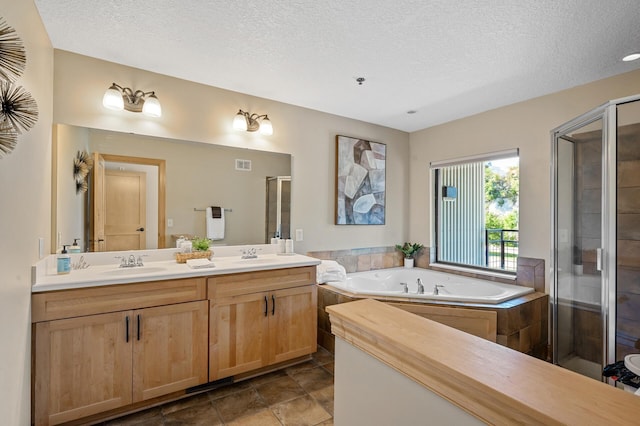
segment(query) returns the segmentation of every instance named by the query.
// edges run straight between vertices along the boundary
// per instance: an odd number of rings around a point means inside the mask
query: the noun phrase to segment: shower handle
[[[603,249],[601,248],[597,248],[596,251],[596,270],[598,271],[602,271],[602,261]]]

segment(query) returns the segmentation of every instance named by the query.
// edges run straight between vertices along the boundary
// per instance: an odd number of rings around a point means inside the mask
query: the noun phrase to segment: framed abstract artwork
[[[339,135],[336,138],[336,225],[385,225],[386,170],[386,148],[385,144]]]

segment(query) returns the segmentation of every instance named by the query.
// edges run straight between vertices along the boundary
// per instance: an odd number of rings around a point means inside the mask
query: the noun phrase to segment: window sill
[[[494,277],[507,280],[511,280],[515,281],[517,278],[516,273],[502,273],[489,270],[485,270],[472,268],[467,268],[448,264],[438,263],[430,263],[428,267],[435,267],[433,268],[443,269],[462,272]]]

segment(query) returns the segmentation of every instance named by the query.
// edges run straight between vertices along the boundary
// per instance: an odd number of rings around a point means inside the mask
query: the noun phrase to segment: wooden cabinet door
[[[269,316],[267,293],[254,293],[219,299],[211,302],[210,319],[210,343],[209,380],[212,381],[259,368],[267,364],[268,314]]]
[[[145,400],[198,385],[207,382],[207,348],[208,326],[207,320],[208,306],[207,300],[142,309],[134,311],[133,320],[133,402]]]
[[[120,407],[131,403],[132,346],[131,333],[131,311],[124,311],[37,323],[35,327],[34,412],[34,420],[37,425],[48,424],[57,424]]]
[[[310,354],[316,351],[317,303],[317,290],[315,286],[310,285],[271,292],[268,300],[272,305],[269,312],[269,364],[280,362]]]

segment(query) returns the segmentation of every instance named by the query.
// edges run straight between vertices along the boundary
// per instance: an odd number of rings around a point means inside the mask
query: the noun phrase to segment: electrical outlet
[[[167,221],[167,227],[173,227],[174,225],[173,219],[172,218],[168,218]]]
[[[295,240],[298,241],[303,241],[303,229],[296,229],[295,232]]]

